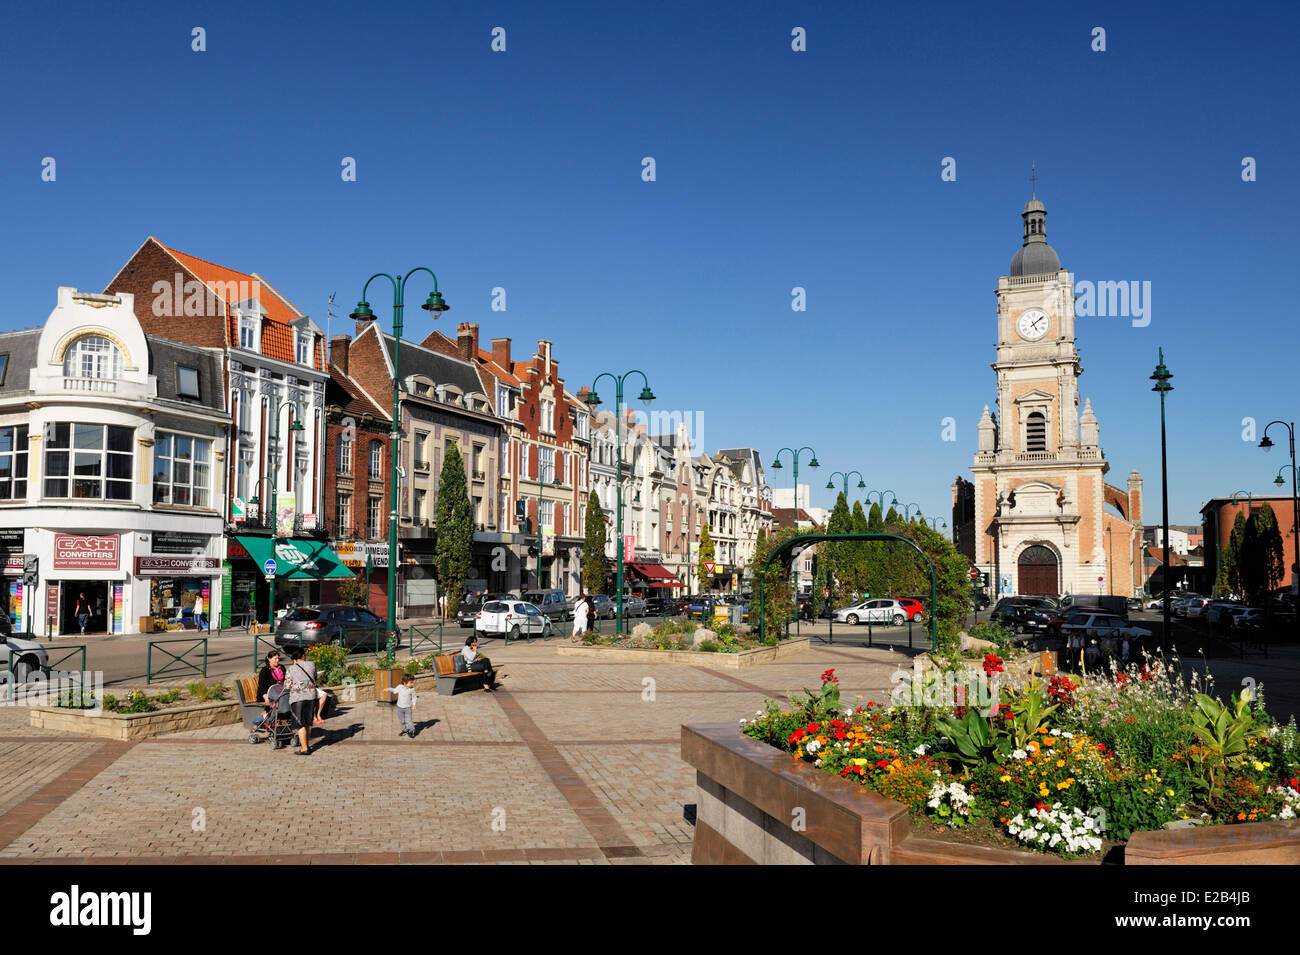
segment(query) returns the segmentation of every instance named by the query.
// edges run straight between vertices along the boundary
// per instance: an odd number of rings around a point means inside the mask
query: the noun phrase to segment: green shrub
[[[176,702],[180,697],[181,691],[174,688],[159,694],[156,698],[157,702],[164,704],[168,704]]]
[[[227,689],[224,683],[219,682],[211,685],[199,681],[188,684],[187,689],[191,697],[199,702],[218,701],[224,699]]]

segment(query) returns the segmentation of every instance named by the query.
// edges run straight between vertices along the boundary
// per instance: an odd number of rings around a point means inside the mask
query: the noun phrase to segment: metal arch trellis
[[[784,541],[770,553],[763,565],[759,582],[760,612],[760,625],[759,632],[760,642],[765,642],[765,620],[766,574],[773,560],[800,545],[804,547],[821,542],[902,541],[916,551],[925,562],[929,570],[931,583],[931,599],[929,619],[932,650],[937,644],[937,579],[933,564],[928,556],[914,541],[899,535],[880,533],[852,533],[848,534],[816,534],[800,535]]]

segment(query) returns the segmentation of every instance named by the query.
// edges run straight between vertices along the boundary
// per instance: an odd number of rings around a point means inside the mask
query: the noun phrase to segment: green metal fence
[[[38,664],[35,669],[42,671],[47,679],[53,671],[66,672],[86,673],[86,645],[70,645],[60,647],[60,655],[49,654],[45,664]],[[16,664],[24,657],[23,652],[9,647],[8,654],[8,672],[17,676]],[[79,658],[79,664],[75,670],[67,670],[60,665],[75,656]]]
[[[190,638],[158,641],[151,641],[147,644],[146,665],[146,684],[151,683],[153,679],[169,672],[191,673],[200,675],[206,679],[208,658],[208,638]],[[168,659],[156,671],[153,667],[153,657],[156,648],[161,656]],[[191,654],[201,650],[201,664],[190,658]],[[176,653],[166,647],[184,644],[185,648]]]
[[[416,656],[420,650],[427,648],[434,649],[439,656],[443,653],[443,623],[439,622],[436,627],[409,625],[408,630],[408,648],[412,656]],[[434,638],[436,628],[436,644]]]

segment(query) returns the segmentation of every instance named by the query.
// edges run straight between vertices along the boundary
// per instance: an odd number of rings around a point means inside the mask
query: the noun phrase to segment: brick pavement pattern
[[[401,739],[395,709],[359,696],[314,733],[315,753],[307,758],[249,743],[241,725],[214,727],[125,745],[29,729],[22,707],[0,708],[0,864],[52,861],[99,863],[307,863],[688,864],[693,833],[683,808],[696,800],[694,772],[678,756],[682,723],[748,718],[770,697],[818,686],[820,672],[835,666],[844,699],[886,700],[896,668],[909,666],[907,655],[883,649],[815,647],[796,659],[737,672],[557,657],[552,643],[495,648],[493,660],[509,668],[502,692],[465,692],[450,698],[422,692],[416,711],[417,739]]]

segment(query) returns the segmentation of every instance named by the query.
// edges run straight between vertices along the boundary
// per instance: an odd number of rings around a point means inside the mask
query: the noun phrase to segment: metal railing
[[[431,626],[423,627],[411,625],[408,628],[408,649],[412,656],[425,647],[434,648],[434,634],[435,628]],[[436,653],[441,656],[443,652],[443,623],[439,622],[436,627]]]
[[[208,647],[208,638],[197,638],[151,641],[147,644],[146,665],[146,684],[172,670],[197,674],[207,679]],[[152,658],[156,647],[163,656],[169,658],[156,672],[152,665]],[[190,653],[202,649],[202,664],[189,660]],[[186,644],[185,650],[175,653],[165,647],[177,644]]]
[[[86,645],[72,645],[60,648],[62,655],[55,657],[48,657],[46,663],[37,665],[36,669],[42,671],[48,679],[52,672],[86,673]],[[21,661],[25,652],[10,647],[8,651],[8,672],[16,677],[18,672],[15,668],[16,660]],[[74,656],[79,656],[79,666],[74,670],[64,671],[60,665]]]

